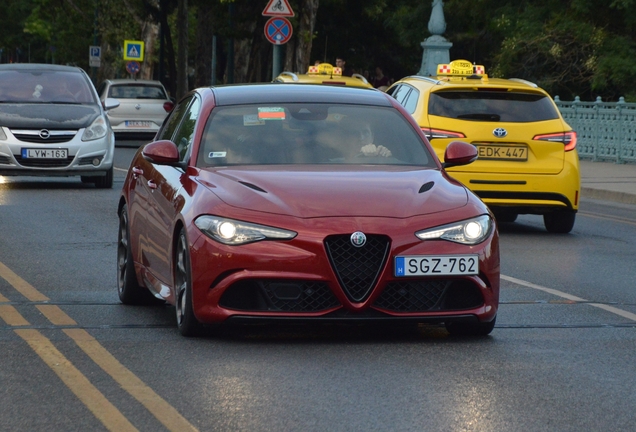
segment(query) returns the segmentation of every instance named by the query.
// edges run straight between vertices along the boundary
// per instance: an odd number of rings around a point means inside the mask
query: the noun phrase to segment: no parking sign
[[[292,35],[293,31],[292,26],[289,20],[283,17],[272,17],[266,22],[265,27],[265,36],[272,44],[279,45],[283,44],[289,41]]]

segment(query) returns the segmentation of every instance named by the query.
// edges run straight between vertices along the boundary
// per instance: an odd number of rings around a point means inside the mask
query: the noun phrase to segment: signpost
[[[89,49],[89,67],[100,67],[101,65],[101,47],[99,46],[90,46]]]
[[[295,15],[290,5],[287,0],[270,0],[268,4],[261,15],[266,16],[273,16],[292,17]]]
[[[267,22],[265,26],[265,36],[272,44],[279,45],[283,44],[289,41],[293,33],[292,25],[286,18],[280,17],[271,17]]]
[[[266,37],[273,45],[273,78],[280,74],[281,55],[280,46],[289,41],[293,33],[293,29],[291,23],[284,17],[292,17],[295,15],[287,0],[270,0],[261,15],[273,17],[266,22],[264,31]]]
[[[124,60],[137,61],[142,62],[144,59],[144,42],[142,41],[124,40],[124,49],[123,58]]]
[[[126,69],[128,73],[132,75],[133,77],[139,72],[140,68],[140,63],[136,61],[129,61],[126,65]]]

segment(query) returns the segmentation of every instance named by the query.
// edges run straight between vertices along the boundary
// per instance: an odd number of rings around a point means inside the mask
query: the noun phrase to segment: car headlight
[[[207,215],[198,217],[195,221],[195,225],[204,233],[213,239],[221,243],[228,245],[239,245],[264,240],[286,240],[295,238],[298,233],[295,232],[277,228]]]
[[[89,141],[98,139],[106,136],[108,129],[106,120],[103,115],[99,115],[88,128],[86,128],[82,136],[82,141]]]
[[[2,126],[0,126],[0,140],[3,140],[1,141],[7,140],[7,137]]]
[[[416,232],[415,235],[419,238],[423,240],[441,239],[463,244],[473,245],[483,242],[490,234],[493,228],[493,221],[489,215],[482,215],[477,217],[462,221]]]

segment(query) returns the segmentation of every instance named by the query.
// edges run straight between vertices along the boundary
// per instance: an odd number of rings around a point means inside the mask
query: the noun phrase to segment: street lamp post
[[[432,36],[426,39],[420,44],[423,48],[423,55],[421,67],[417,75],[424,76],[433,76],[437,74],[437,65],[449,63],[450,61],[449,49],[454,45],[442,36],[446,28],[446,23],[444,17],[442,0],[433,0],[432,5],[432,10],[428,25],[428,29]]]

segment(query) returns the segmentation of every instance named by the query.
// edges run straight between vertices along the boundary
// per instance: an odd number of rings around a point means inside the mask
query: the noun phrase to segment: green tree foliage
[[[450,53],[452,59],[465,59],[485,65],[490,76],[517,77],[533,81],[564,100],[579,96],[585,100],[593,100],[598,94],[607,100],[615,100],[620,96],[635,101],[636,60],[636,0],[446,0],[443,5],[447,25],[444,37],[453,43]],[[153,19],[157,25],[164,16],[168,31],[163,69],[165,77],[175,76],[177,22],[175,10],[178,0],[2,0],[0,4],[0,36],[1,62],[16,61],[48,62],[75,64],[88,69],[88,48],[97,38],[106,51],[106,62],[113,67],[99,69],[107,75],[120,74],[124,65],[117,50],[124,40],[141,38],[144,23]],[[312,38],[311,60],[334,62],[336,56],[345,56],[348,65],[363,73],[381,65],[386,74],[395,79],[418,72],[421,64],[422,50],[421,43],[430,35],[427,28],[433,0],[320,0],[313,35],[294,33],[297,38]],[[264,81],[271,70],[271,46],[263,38],[263,26],[266,19],[260,15],[268,0],[189,0],[189,45],[188,49],[190,86],[210,83],[212,36],[217,39],[217,83],[227,79],[228,55],[234,45],[237,50],[235,77],[249,81]],[[298,14],[303,0],[288,0]],[[291,21],[297,31],[298,20],[295,16]],[[157,53],[150,61],[158,64],[159,58]],[[230,4],[234,5],[234,13],[230,16]]]

